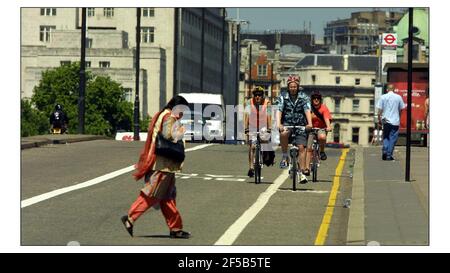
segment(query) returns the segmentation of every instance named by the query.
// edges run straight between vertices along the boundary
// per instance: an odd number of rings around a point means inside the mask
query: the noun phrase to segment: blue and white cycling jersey
[[[290,125],[307,126],[307,121],[305,111],[311,111],[311,104],[309,96],[302,92],[299,92],[295,101],[291,100],[289,92],[282,92],[277,99],[278,109],[281,113],[282,111],[282,116],[281,121],[283,125]],[[306,134],[305,131],[301,133]]]

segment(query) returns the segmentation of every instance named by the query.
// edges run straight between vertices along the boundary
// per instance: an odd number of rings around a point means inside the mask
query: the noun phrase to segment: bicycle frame
[[[291,145],[290,150],[289,148],[290,164],[289,173],[292,174],[292,187],[293,191],[296,191],[296,185],[298,173],[298,160],[299,150],[296,144],[290,143]],[[304,131],[307,128],[304,126],[284,126],[284,128],[291,129],[293,129],[290,138],[295,140],[296,134],[296,130],[294,129],[299,129]]]
[[[254,162],[255,180],[255,184],[257,184],[261,183],[261,170],[263,166],[262,161],[262,153],[261,146],[260,131],[256,132],[256,136],[255,153]]]
[[[313,182],[317,182],[317,175],[318,169],[320,165],[320,146],[318,140],[318,132],[321,128],[312,128],[311,134],[313,134],[312,153],[311,161],[310,163],[310,167],[312,174],[312,180]]]

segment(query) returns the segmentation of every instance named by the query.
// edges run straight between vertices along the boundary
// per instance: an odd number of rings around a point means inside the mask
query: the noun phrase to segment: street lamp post
[[[135,90],[134,112],[134,135],[133,139],[136,141],[140,140],[140,136],[139,135],[140,131],[139,120],[139,106],[140,102],[139,97],[139,90],[140,56],[140,42],[141,38],[140,29],[140,24],[141,8],[137,8],[136,13],[137,17],[136,34],[136,54],[135,58],[136,66],[136,74],[135,79],[136,77]]]
[[[81,47],[80,70],[80,82],[79,87],[78,110],[78,134],[84,134],[85,130],[84,122],[85,120],[85,89],[86,85],[85,70],[85,62],[86,40],[86,8],[82,8],[81,27]]]

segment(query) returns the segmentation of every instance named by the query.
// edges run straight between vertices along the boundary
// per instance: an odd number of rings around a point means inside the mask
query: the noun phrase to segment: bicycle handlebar
[[[292,125],[294,126],[290,125],[283,125],[284,128],[291,129],[295,129],[306,130],[306,126],[302,126]]]

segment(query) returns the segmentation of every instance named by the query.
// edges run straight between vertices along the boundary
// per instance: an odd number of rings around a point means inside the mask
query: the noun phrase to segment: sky
[[[239,8],[239,19],[251,22],[246,26],[241,27],[244,30],[256,31],[271,30],[303,30],[305,25],[309,29],[309,22],[311,22],[311,30],[316,36],[316,38],[322,38],[324,33],[324,28],[327,22],[339,19],[351,18],[351,12],[366,11],[372,11],[372,8],[287,8],[260,8],[253,7],[249,8]],[[228,19],[229,18],[237,19],[237,8],[227,8]],[[393,11],[400,11],[400,8],[389,8]],[[378,9],[388,11],[388,8],[380,8]]]

